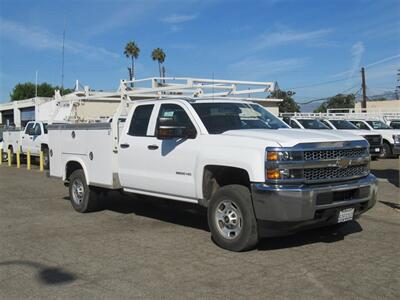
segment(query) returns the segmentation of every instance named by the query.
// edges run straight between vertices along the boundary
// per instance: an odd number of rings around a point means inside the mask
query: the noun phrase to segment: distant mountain
[[[373,101],[374,100],[384,99],[389,100],[397,100],[398,98],[395,92],[389,91],[387,91],[383,93],[378,95],[368,96],[368,99]],[[357,99],[358,101],[358,98]]]

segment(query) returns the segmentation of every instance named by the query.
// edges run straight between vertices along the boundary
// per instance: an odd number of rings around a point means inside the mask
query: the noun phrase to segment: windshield
[[[219,134],[229,130],[250,129],[268,129],[289,128],[286,124],[280,120],[261,106],[257,104],[235,103],[220,103],[192,103],[192,105],[210,134]]]
[[[385,122],[379,121],[367,121],[367,122],[372,128],[376,130],[387,129],[392,129],[392,128],[384,123]]]
[[[297,119],[305,129],[331,129],[328,127],[320,121],[315,119],[314,120],[310,119]]]
[[[350,122],[346,120],[329,120],[335,127],[336,129],[343,130],[350,130],[359,129],[359,128]]]

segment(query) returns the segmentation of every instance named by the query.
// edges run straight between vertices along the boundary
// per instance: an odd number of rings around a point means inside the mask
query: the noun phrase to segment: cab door
[[[163,140],[159,140],[155,135],[155,130],[158,118],[165,116],[169,117],[174,116],[178,118],[183,126],[194,126],[189,113],[181,104],[173,103],[167,103],[156,106],[152,105],[151,120],[148,112],[143,106],[147,105],[150,109],[149,104],[137,106],[132,116],[131,123],[127,132],[121,139],[119,154],[120,182],[124,188],[140,191],[195,199],[196,195],[195,184],[195,167],[197,155],[196,138],[192,139],[178,139],[174,138]],[[142,122],[138,121],[142,118]]]
[[[35,122],[28,122],[21,136],[21,150],[23,153],[27,153],[29,151],[27,150],[32,151],[33,139]]]

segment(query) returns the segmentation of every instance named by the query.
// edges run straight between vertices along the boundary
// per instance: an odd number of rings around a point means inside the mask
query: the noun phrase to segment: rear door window
[[[128,133],[128,135],[135,136],[147,136],[147,132],[150,119],[154,106],[153,104],[149,105],[141,105],[136,107],[132,117]]]

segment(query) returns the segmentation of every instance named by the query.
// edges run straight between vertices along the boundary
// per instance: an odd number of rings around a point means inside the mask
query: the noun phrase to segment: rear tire
[[[98,193],[94,189],[87,185],[87,183],[83,169],[78,169],[80,170],[76,170],[71,174],[69,182],[69,190],[70,200],[72,205],[75,210],[81,213],[85,213],[94,211],[98,209]]]
[[[237,252],[249,250],[255,247],[258,242],[258,230],[253,208],[250,191],[245,186],[239,185],[228,185],[217,190],[210,201],[207,214],[209,227],[214,241],[220,247],[228,250]]]

